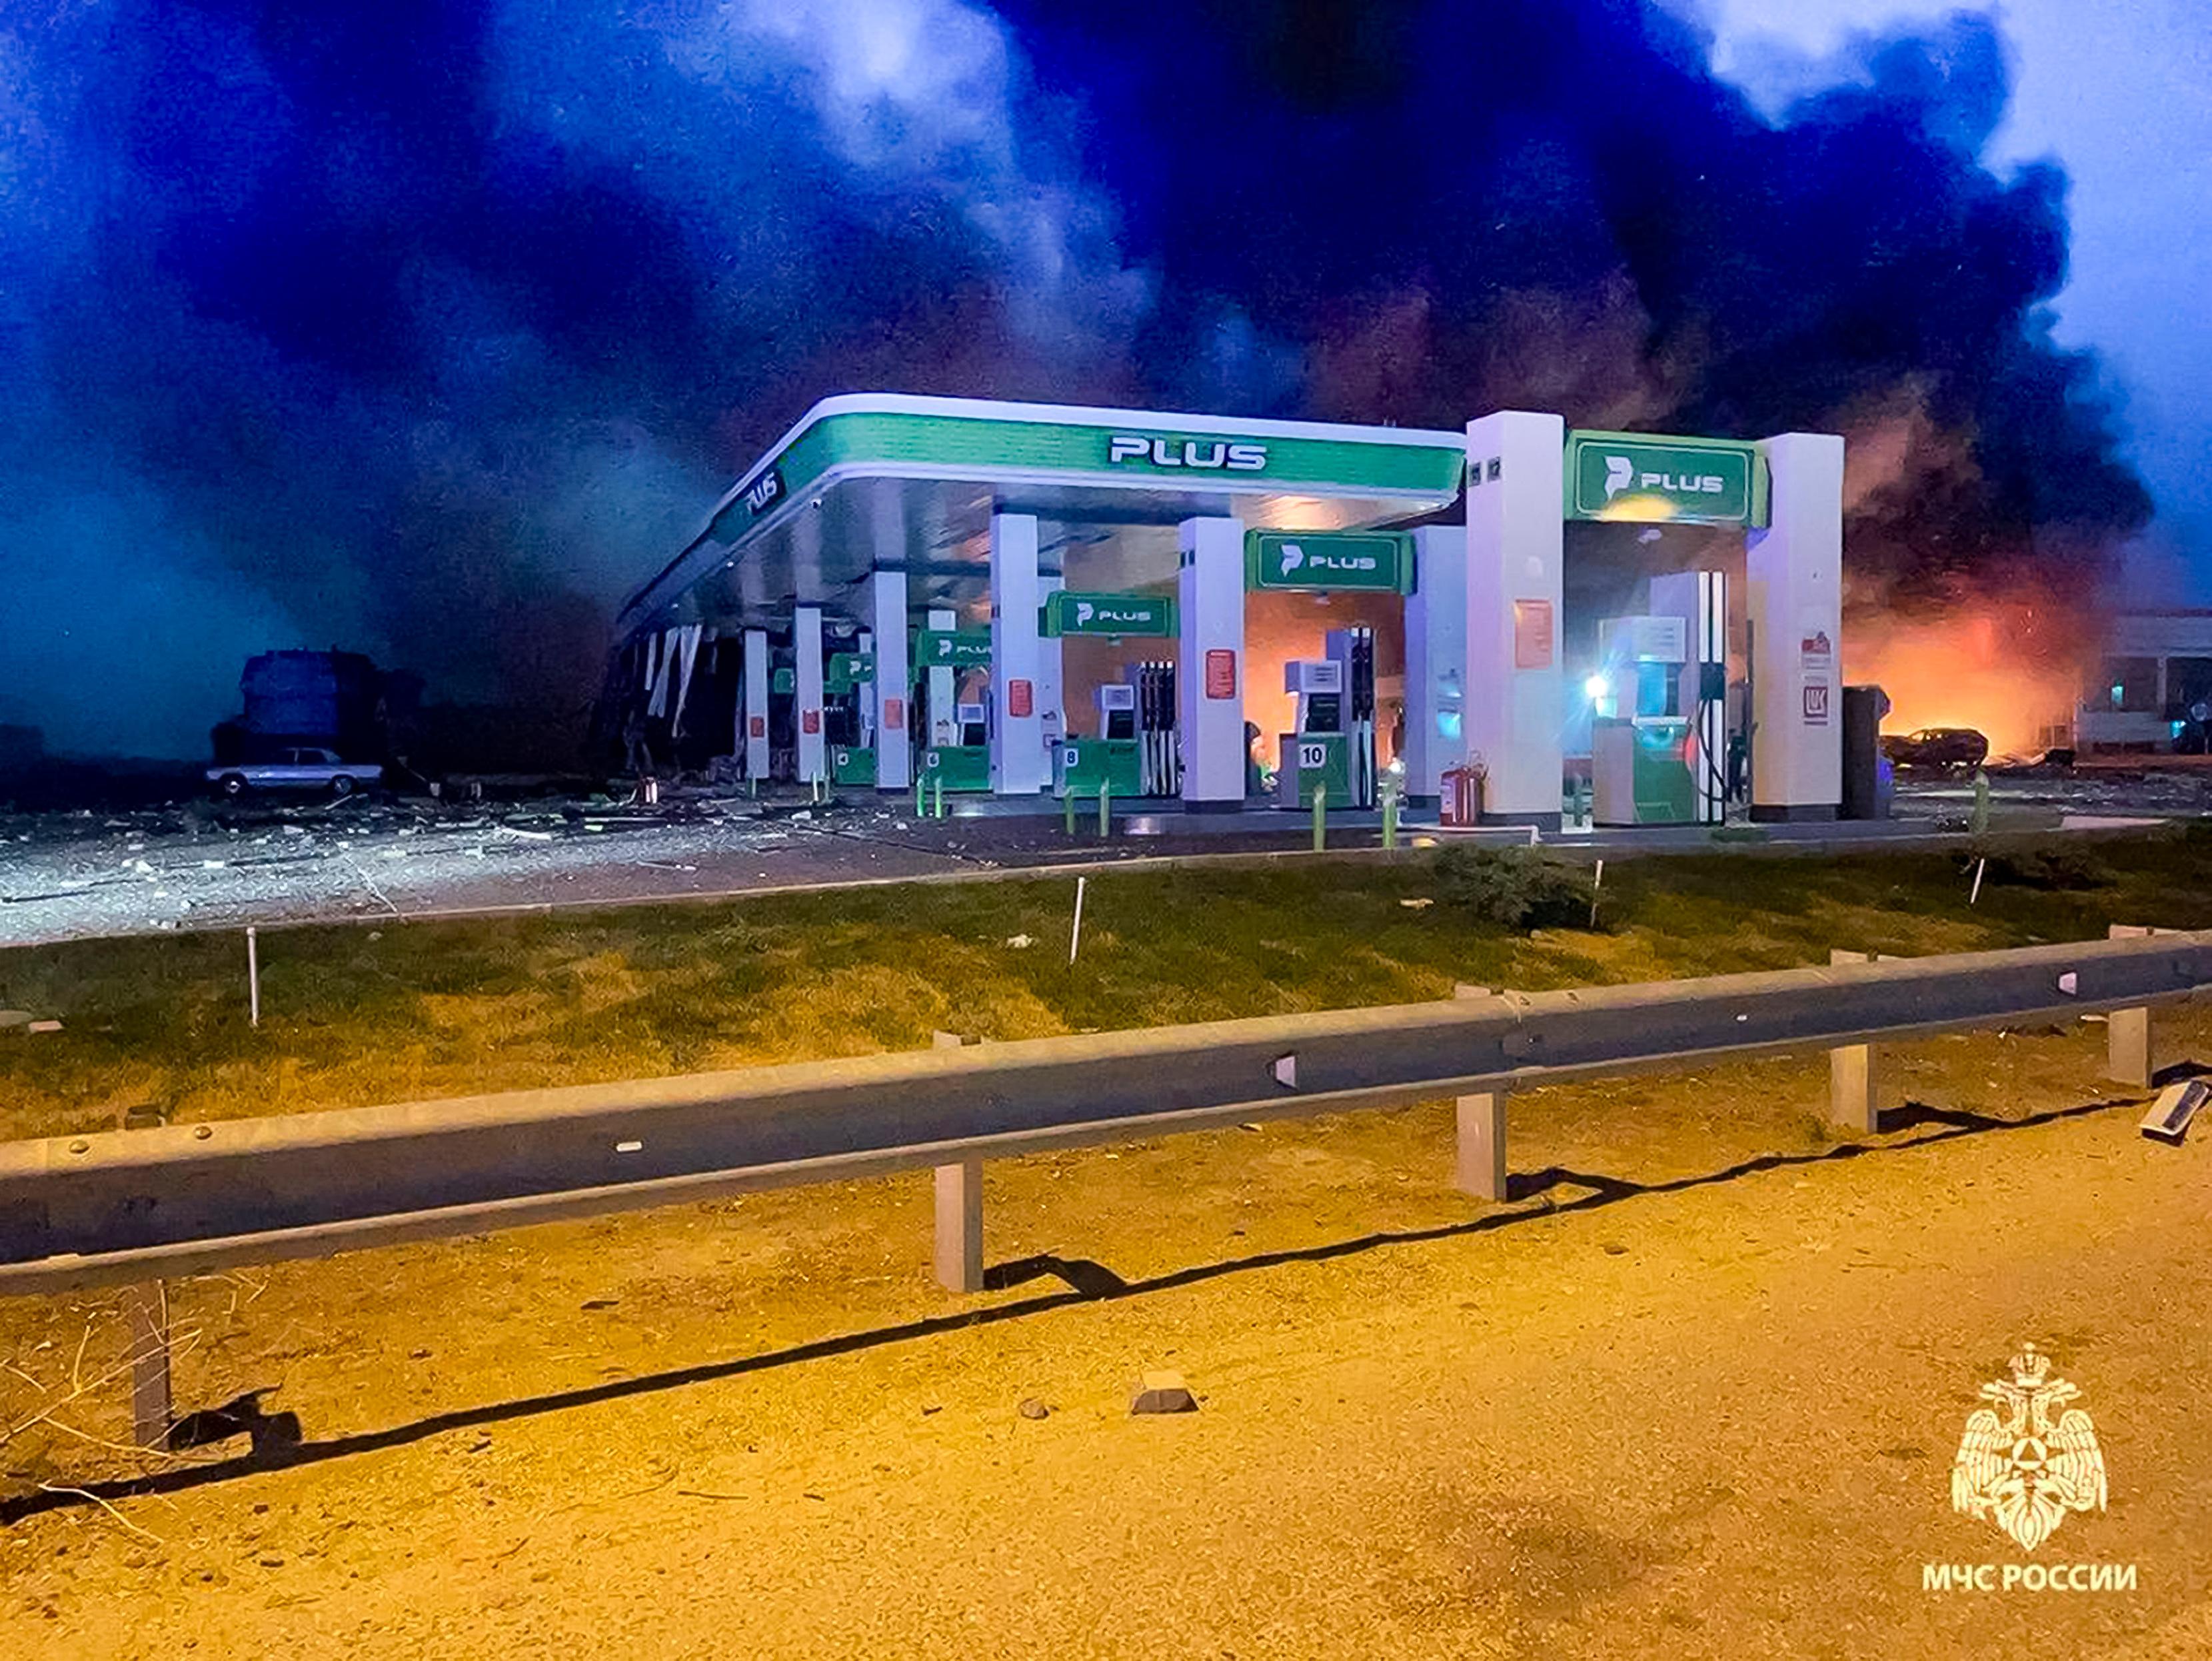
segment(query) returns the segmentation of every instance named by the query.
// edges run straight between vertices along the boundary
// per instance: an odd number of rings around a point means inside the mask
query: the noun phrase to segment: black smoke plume
[[[2094,584],[2109,548],[2148,514],[2093,362],[2051,344],[2042,308],[2065,277],[2064,179],[2050,165],[2000,176],[1980,160],[2007,97],[2003,50],[1991,24],[1966,16],[1869,50],[1844,83],[1768,120],[1711,74],[1696,29],[1641,0],[385,0],[289,7],[265,0],[88,0],[0,21],[0,718],[42,723],[58,745],[193,751],[254,649],[340,643],[426,672],[436,694],[581,709],[596,689],[611,605],[695,528],[713,493],[817,395],[878,387],[1450,425],[1499,405],[1558,409],[1573,423],[1738,434],[1835,428],[1854,438],[1850,558],[1890,595],[1940,595],[1971,581]]]

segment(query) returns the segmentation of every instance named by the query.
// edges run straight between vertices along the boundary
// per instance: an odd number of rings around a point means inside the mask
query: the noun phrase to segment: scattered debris
[[[2179,1146],[2184,1140],[2193,1118],[2212,1096],[2212,1086],[2203,1080],[2190,1080],[2167,1086],[2158,1097],[2138,1126],[2144,1136]]]
[[[1041,1421],[1048,1418],[1053,1410],[1050,1406],[1040,1398],[1030,1397],[1023,1400],[1018,1406],[1018,1412],[1023,1419],[1033,1421]]]
[[[1423,897],[1401,899],[1399,903],[1402,908],[1413,910],[1425,910],[1433,905],[1434,902],[1432,897]]]
[[[1033,937],[1023,933],[1006,938],[1004,943],[1007,947],[1018,950],[1030,948],[1034,943]]]
[[[1144,1372],[1129,1409],[1133,1415],[1177,1414],[1197,1411],[1197,1404],[1180,1372],[1166,1370]]]

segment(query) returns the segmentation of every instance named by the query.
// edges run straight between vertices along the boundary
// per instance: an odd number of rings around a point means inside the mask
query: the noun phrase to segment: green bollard
[[[1312,793],[1312,850],[1317,852],[1325,851],[1325,832],[1326,790],[1325,784],[1316,782]]]
[[[1071,838],[1074,836],[1077,801],[1072,782],[1063,788],[1063,812],[1065,834]]]
[[[1110,780],[1101,777],[1098,800],[1098,834],[1102,839],[1110,839]]]
[[[1382,845],[1385,850],[1395,850],[1398,846],[1398,803],[1397,792],[1394,787],[1386,787],[1382,794]]]
[[[941,820],[946,817],[943,775],[941,771],[934,775],[933,779],[933,817]]]
[[[915,818],[919,820],[926,817],[924,794],[926,771],[918,769],[915,774],[914,785],[915,796],[914,809]]]

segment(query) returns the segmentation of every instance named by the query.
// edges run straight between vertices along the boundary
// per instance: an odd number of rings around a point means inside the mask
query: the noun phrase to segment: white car
[[[308,790],[325,790],[341,798],[380,782],[384,770],[380,764],[343,762],[331,751],[319,748],[301,748],[283,751],[277,760],[223,764],[207,769],[204,776],[225,795],[236,799],[250,788]]]

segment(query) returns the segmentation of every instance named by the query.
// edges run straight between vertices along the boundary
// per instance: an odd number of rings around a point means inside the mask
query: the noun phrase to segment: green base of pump
[[[873,746],[831,746],[830,754],[830,775],[832,783],[842,786],[873,786],[878,779],[877,755]]]
[[[922,771],[926,779],[941,782],[943,789],[949,792],[988,792],[991,787],[989,749],[988,745],[933,745],[924,750]]]
[[[1078,738],[1066,740],[1054,749],[1054,789],[1057,796],[1096,797],[1103,781],[1112,797],[1122,800],[1136,797],[1141,781],[1140,749],[1138,740]]]
[[[1285,734],[1280,738],[1284,765],[1278,776],[1278,802],[1280,806],[1310,808],[1317,788],[1323,792],[1324,811],[1351,806],[1349,739],[1342,733]]]
[[[1607,827],[1687,824],[1696,820],[1695,784],[1687,758],[1688,722],[1680,717],[1599,721],[1593,728],[1593,824]]]

